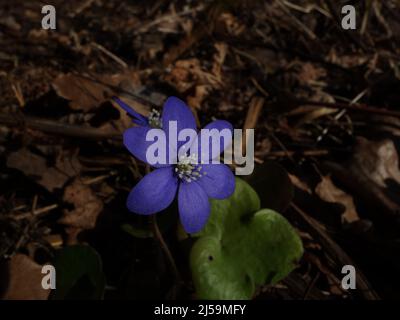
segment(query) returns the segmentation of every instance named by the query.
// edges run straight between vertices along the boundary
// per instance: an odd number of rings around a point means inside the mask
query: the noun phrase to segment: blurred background
[[[229,120],[235,128],[255,128],[255,173],[246,178],[257,191],[264,206],[279,211],[293,224],[304,242],[305,253],[297,268],[280,284],[260,287],[253,299],[361,299],[399,299],[400,267],[400,174],[398,160],[400,125],[400,69],[399,40],[400,2],[396,0],[332,1],[306,0],[124,1],[86,0],[56,1],[10,1],[0,0],[0,295],[5,299],[57,299],[80,298],[131,299],[196,298],[186,257],[191,239],[177,231],[175,206],[159,217],[159,226],[185,282],[185,286],[177,288],[167,259],[153,236],[148,219],[128,212],[124,204],[129,191],[145,173],[144,165],[132,158],[122,144],[121,133],[131,125],[131,118],[109,99],[116,94],[142,115],[161,107],[166,97],[174,95],[186,101],[202,126],[216,118]],[[56,293],[41,289],[41,265],[55,260],[58,268],[68,272]],[[357,272],[357,289],[344,291],[341,285],[343,265],[355,265]],[[356,30],[342,29],[342,7],[349,4],[356,8]],[[56,30],[42,28],[42,7],[49,4],[56,8]]]

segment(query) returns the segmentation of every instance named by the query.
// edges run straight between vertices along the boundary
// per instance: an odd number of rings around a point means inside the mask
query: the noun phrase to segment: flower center
[[[155,109],[152,109],[148,118],[149,125],[154,128],[162,128],[162,124],[161,119],[160,112]]]
[[[180,179],[189,183],[193,181],[195,181],[201,177],[205,174],[205,172],[201,173],[200,173],[202,169],[202,166],[197,164],[197,156],[193,154],[193,155],[189,156],[185,155],[181,155],[177,164],[175,168],[175,171]]]

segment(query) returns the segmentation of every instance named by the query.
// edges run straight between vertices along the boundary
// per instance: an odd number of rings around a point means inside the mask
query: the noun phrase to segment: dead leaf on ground
[[[179,92],[184,92],[193,87],[197,85],[207,85],[213,88],[218,88],[222,87],[222,83],[220,79],[214,74],[210,70],[210,72],[203,69],[199,60],[194,58],[190,59],[176,61],[170,72],[165,76],[165,80],[171,85],[175,87]]]
[[[22,171],[27,176],[38,180],[37,182],[51,192],[57,188],[61,188],[69,178],[78,174],[81,168],[79,161],[77,158],[76,154],[61,150],[57,155],[55,161],[56,162],[54,166],[49,167],[46,159],[40,155],[32,152],[26,148],[22,148],[17,151],[10,154],[7,159],[7,166]]]
[[[70,105],[71,109],[88,111],[98,106],[107,99],[106,97],[109,92],[109,89],[103,85],[87,79],[71,74],[62,74],[54,81],[53,85],[58,95],[66,99],[71,101]]]
[[[42,288],[42,280],[45,275],[41,273],[42,267],[27,256],[23,254],[15,254],[7,264],[8,276],[9,281],[2,299],[7,300],[47,300],[51,290]]]
[[[73,183],[66,187],[64,193],[63,200],[74,205],[74,209],[70,210],[64,210],[63,216],[58,222],[68,227],[67,232],[70,236],[69,241],[70,244],[76,242],[76,237],[80,231],[92,229],[95,227],[98,216],[103,209],[103,202],[96,195],[90,187],[82,183],[79,179],[75,179]]]
[[[140,86],[140,81],[137,73],[131,70],[128,70],[120,74],[110,74],[86,76],[75,75],[70,73],[66,74],[62,74],[54,81],[53,86],[58,95],[70,101],[70,107],[75,110],[82,110],[86,112],[96,108],[116,94],[117,89],[124,89],[128,83],[132,86]]]
[[[358,143],[355,149],[352,165],[353,169],[360,172],[381,187],[386,188],[386,179],[392,179],[400,184],[400,175],[398,154],[395,146],[392,140],[372,141],[359,137],[358,139]]]
[[[340,203],[345,207],[345,211],[342,215],[342,220],[347,223],[350,223],[359,220],[359,217],[357,212],[355,206],[352,196],[346,193],[342,190],[335,186],[332,181],[330,176],[324,176],[321,181],[316,187],[315,191],[318,196],[323,200],[327,202],[334,203]]]
[[[322,84],[321,82],[321,78],[324,78],[327,74],[326,70],[325,69],[311,63],[306,62],[308,63],[302,63],[300,66],[300,70],[297,74],[297,78],[301,85],[310,85],[312,86],[318,84]]]
[[[335,49],[333,46],[327,56],[327,61],[331,63],[337,64],[343,67],[344,68],[352,68],[366,64],[369,61],[373,59],[369,56],[364,54],[357,53],[349,54],[350,55],[338,54],[336,47]]]

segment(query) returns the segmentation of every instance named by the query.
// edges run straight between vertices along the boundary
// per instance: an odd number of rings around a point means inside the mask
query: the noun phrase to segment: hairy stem
[[[174,259],[162,235],[158,226],[157,221],[156,214],[154,214],[149,218],[151,218],[151,222],[155,238],[157,239],[163,251],[167,258],[175,277],[177,282],[181,284],[183,283],[182,277],[181,276],[179,272]]]

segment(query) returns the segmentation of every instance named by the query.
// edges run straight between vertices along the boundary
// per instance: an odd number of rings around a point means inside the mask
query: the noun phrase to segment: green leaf
[[[243,180],[236,179],[236,188],[234,193],[230,198],[223,200],[212,200],[211,216],[205,228],[198,234],[199,238],[193,246],[190,257],[190,261],[193,279],[198,298],[203,299],[250,299],[259,285],[276,283],[288,275],[295,267],[303,252],[301,240],[294,229],[284,217],[272,210],[266,209],[260,210],[260,200],[255,191]]]
[[[101,299],[103,296],[105,285],[105,278],[102,269],[102,265],[100,257],[96,251],[89,246],[83,245],[76,245],[72,246],[68,246],[58,251],[54,261],[54,266],[56,270],[56,289],[51,299]]]

